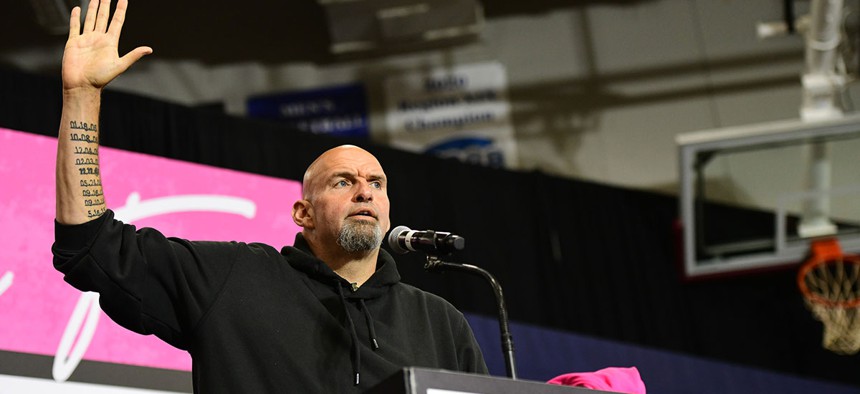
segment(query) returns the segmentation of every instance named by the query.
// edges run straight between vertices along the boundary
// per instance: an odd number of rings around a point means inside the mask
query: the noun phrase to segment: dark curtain
[[[369,143],[301,133],[276,123],[251,120],[115,92],[105,92],[102,110],[101,143],[106,146],[299,181],[306,166],[323,150],[344,143],[357,143],[377,155],[389,176],[392,224],[454,232],[466,238],[466,251],[451,260],[479,265],[494,273],[504,288],[510,316],[516,321],[660,349],[664,349],[804,376],[860,385],[860,363],[857,356],[839,356],[820,348],[822,327],[805,308],[795,285],[795,268],[690,282],[681,280],[679,258],[676,197],[530,173],[497,170],[403,152]],[[60,80],[0,70],[0,126],[55,137],[61,106]],[[441,295],[464,311],[493,316],[496,308],[489,287],[479,279],[452,272],[438,274],[423,272],[423,256],[409,254],[399,259],[404,281]]]

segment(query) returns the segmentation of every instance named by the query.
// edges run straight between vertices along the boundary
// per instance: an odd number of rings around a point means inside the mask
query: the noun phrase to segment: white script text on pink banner
[[[0,282],[0,350],[45,355],[61,354],[60,364],[74,369],[75,351],[88,360],[180,370],[190,370],[190,359],[187,353],[173,348],[154,337],[135,334],[116,325],[100,311],[94,316],[89,315],[92,301],[64,282],[61,274],[53,269],[50,249],[53,242],[54,202],[54,171],[56,152],[56,139],[0,128],[0,172],[4,185],[0,190]],[[117,218],[140,227],[155,227],[168,236],[199,240],[262,242],[276,247],[291,244],[299,229],[291,220],[291,204],[299,198],[301,183],[101,147],[101,169],[107,206],[116,212]],[[54,375],[59,381],[57,366],[55,361]],[[84,335],[92,335],[87,345]]]

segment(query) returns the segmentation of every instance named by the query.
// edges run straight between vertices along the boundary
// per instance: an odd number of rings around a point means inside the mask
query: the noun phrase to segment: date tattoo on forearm
[[[80,177],[78,195],[82,197],[81,201],[87,213],[87,217],[91,219],[101,216],[106,210],[105,200],[102,191],[98,156],[99,152],[98,125],[93,122],[74,121],[69,122],[69,139],[73,144],[73,163]]]

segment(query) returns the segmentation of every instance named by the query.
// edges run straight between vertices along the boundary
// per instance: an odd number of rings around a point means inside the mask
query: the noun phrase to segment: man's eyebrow
[[[354,173],[347,171],[343,171],[332,174],[329,178],[329,179],[342,178],[352,179],[356,176]]]
[[[343,171],[337,172],[332,174],[328,179],[331,180],[342,178],[350,180],[356,179],[359,176],[355,173],[350,171]],[[380,181],[387,184],[387,177],[383,174],[370,174],[365,178],[369,181]]]

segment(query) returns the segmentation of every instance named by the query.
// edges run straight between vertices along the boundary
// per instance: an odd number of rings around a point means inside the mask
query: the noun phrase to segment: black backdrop
[[[467,250],[455,260],[480,265],[495,274],[504,287],[510,315],[516,321],[805,376],[833,380],[860,386],[860,363],[857,356],[839,356],[820,348],[821,326],[805,308],[794,284],[794,268],[690,283],[680,279],[676,223],[677,205],[676,197],[530,173],[495,170],[403,152],[362,142],[305,134],[274,123],[245,119],[115,92],[104,93],[101,143],[106,146],[299,181],[306,166],[324,149],[347,142],[361,145],[377,155],[389,176],[392,224],[454,232],[467,238]],[[0,69],[0,126],[55,137],[61,107],[60,80]],[[443,296],[465,311],[493,316],[495,309],[489,289],[481,280],[455,273],[426,274],[421,256],[406,256],[399,260],[403,280]]]

